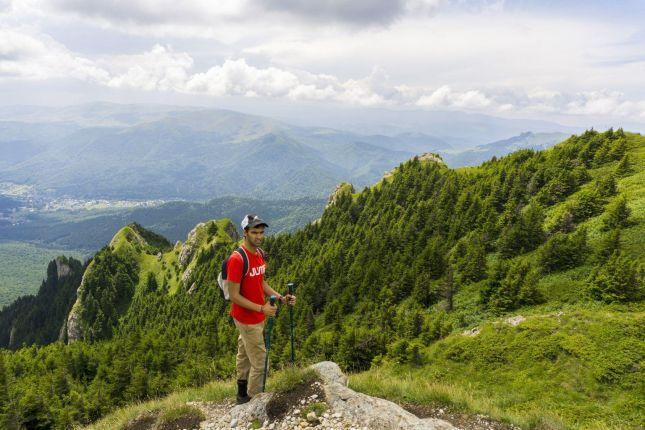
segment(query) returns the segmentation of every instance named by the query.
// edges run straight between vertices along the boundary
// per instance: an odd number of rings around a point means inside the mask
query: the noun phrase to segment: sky
[[[645,124],[645,1],[461,0],[185,0],[0,0],[0,105],[34,104],[61,105],[101,101],[217,106],[226,107],[258,102],[284,106],[308,105],[473,112],[511,118],[544,119],[571,125],[594,123]]]

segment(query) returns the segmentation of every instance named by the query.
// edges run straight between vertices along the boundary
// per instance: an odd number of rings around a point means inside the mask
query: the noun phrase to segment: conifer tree
[[[498,241],[498,248],[503,257],[510,257],[533,250],[543,242],[544,238],[544,232],[542,226],[544,218],[544,212],[538,204],[532,203],[527,206],[521,213],[516,221],[506,227],[502,232]]]
[[[570,234],[556,233],[539,249],[538,256],[538,262],[545,272],[549,272],[573,268],[584,262],[588,253],[587,238],[587,232],[585,228],[580,228],[574,233]]]
[[[511,263],[505,263],[499,262],[494,266],[486,284],[483,289],[481,295],[481,301],[490,309],[495,312],[499,313],[515,309],[520,306],[537,304],[544,300],[537,288],[539,277],[537,271],[532,267],[530,263],[523,261],[516,261]]]
[[[36,391],[35,387],[27,387],[26,391],[19,404],[21,426],[28,429],[41,430],[50,429],[52,426],[52,419],[49,408],[46,405],[42,394]]]
[[[607,261],[612,254],[616,251],[620,251],[621,230],[618,228],[612,230],[604,236],[601,240],[598,248],[595,254],[595,261],[598,263],[603,263]]]
[[[615,173],[617,177],[622,177],[630,173],[631,173],[632,169],[631,166],[631,162],[627,153],[625,153],[621,159],[616,167]]]
[[[588,281],[589,285],[589,293],[592,298],[605,302],[627,302],[639,300],[643,297],[643,266],[637,262],[625,256],[619,251],[615,251],[611,256],[607,262],[596,267],[590,276]]]
[[[586,189],[578,192],[569,206],[570,210],[574,217],[574,221],[579,223],[580,222],[590,218],[602,212],[604,201],[599,191],[595,189],[587,190]]]
[[[627,201],[624,195],[613,202],[609,207],[603,221],[603,226],[605,230],[609,230],[617,228],[627,227],[629,224],[629,219],[631,211],[627,205]]]
[[[596,182],[596,188],[602,197],[610,197],[616,194],[617,190],[616,182],[614,174],[610,174],[600,178]]]

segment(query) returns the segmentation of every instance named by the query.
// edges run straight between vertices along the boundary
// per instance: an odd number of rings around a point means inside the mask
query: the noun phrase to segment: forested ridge
[[[617,394],[626,401],[612,409],[628,427],[638,422],[638,393],[642,388],[643,334],[636,329],[643,321],[643,270],[645,139],[618,129],[601,133],[591,130],[544,151],[523,150],[474,168],[449,169],[442,163],[415,156],[378,183],[357,193],[343,187],[319,220],[296,232],[268,238],[264,247],[268,254],[268,280],[275,289],[284,290],[287,282],[296,282],[299,303],[295,310],[297,348],[299,362],[331,358],[350,371],[391,366],[431,369],[428,378],[450,378],[451,366],[478,362],[482,369],[493,364],[519,374],[535,364],[570,362],[592,368],[576,401],[593,408],[603,400],[591,398],[597,392]],[[215,282],[221,262],[235,245],[237,239],[229,221],[209,221],[198,225],[184,243],[173,246],[139,226],[127,226],[89,262],[73,311],[79,316],[79,340],[74,342],[25,347],[0,353],[0,392],[0,417],[6,428],[63,428],[96,420],[115,407],[233,374],[236,333]],[[560,336],[552,345],[535,333],[535,356],[513,369],[515,356],[528,349],[524,344],[509,342],[502,351],[489,349],[499,338],[479,336],[466,345],[460,332],[516,313],[583,312],[592,308],[602,335],[572,338],[555,326],[548,333]],[[272,341],[272,365],[281,367],[289,355],[288,312],[280,312]],[[605,341],[616,353],[594,358],[581,352],[595,347]],[[550,376],[570,384],[572,376],[559,368]],[[445,374],[427,366],[444,362]],[[612,311],[625,316],[617,324],[613,316]]]
[[[59,257],[49,263],[47,267],[47,276],[42,282],[37,295],[30,295],[22,297],[0,311],[0,347],[15,349],[23,345],[29,345],[33,344],[42,345],[54,342],[59,338],[61,323],[66,317],[76,297],[76,291],[80,283],[84,268],[81,262],[72,258]]]

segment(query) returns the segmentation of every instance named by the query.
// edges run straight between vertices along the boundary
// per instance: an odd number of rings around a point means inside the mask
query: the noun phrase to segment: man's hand
[[[277,311],[277,307],[274,305],[272,306],[270,302],[266,302],[262,307],[262,313],[266,316],[270,317],[274,317],[275,316]]]
[[[281,297],[281,302],[285,304],[289,304],[290,306],[294,306],[296,303],[296,296],[291,294],[287,294],[287,295]]]

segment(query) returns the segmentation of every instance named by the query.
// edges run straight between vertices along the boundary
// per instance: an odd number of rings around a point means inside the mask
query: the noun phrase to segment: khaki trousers
[[[238,344],[238,351],[236,359],[237,380],[248,380],[248,396],[254,396],[262,391],[262,382],[264,370],[264,364],[266,355],[266,351],[263,333],[264,326],[264,322],[250,325],[241,323],[233,318],[235,324],[239,331]]]

